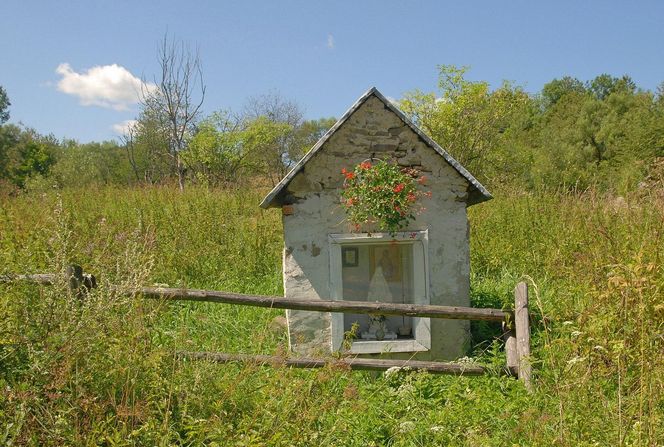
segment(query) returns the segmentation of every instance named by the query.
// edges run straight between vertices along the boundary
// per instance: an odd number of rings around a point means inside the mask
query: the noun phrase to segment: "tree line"
[[[506,82],[492,90],[487,82],[467,80],[467,68],[440,65],[438,88],[431,92],[415,90],[406,93],[398,102],[399,107],[426,132],[490,188],[500,185],[511,185],[524,189],[548,188],[574,190],[593,188],[622,193],[641,187],[664,157],[664,83],[654,92],[639,88],[629,76],[616,77],[604,74],[586,81],[567,76],[548,82],[537,94],[527,93],[522,87]],[[10,103],[7,93],[0,86],[0,186],[16,189],[78,187],[97,184],[145,185],[177,182],[181,189],[191,183],[215,186],[240,186],[260,182],[274,185],[290,168],[335,122],[334,117],[306,120],[298,103],[273,93],[250,98],[240,112],[221,110],[201,116],[205,88],[198,58],[181,45],[164,39],[159,55],[162,72],[149,91],[144,92],[140,114],[120,140],[80,144],[73,140],[61,140],[18,125],[8,124]]]
[[[275,184],[287,171],[335,122],[334,117],[306,120],[300,105],[275,93],[269,93],[249,99],[243,110],[236,112],[223,110],[214,112],[191,123],[191,129],[184,133],[179,147],[170,140],[173,135],[155,109],[144,107],[135,123],[116,141],[81,143],[71,139],[59,140],[52,135],[43,135],[26,126],[6,123],[9,116],[8,107],[3,109],[4,117],[0,125],[0,189],[11,191],[89,186],[94,184],[111,185],[149,185],[178,183],[182,189],[186,183],[214,186],[243,186],[258,179],[265,184]]]
[[[629,76],[615,77],[604,73],[586,82],[567,76],[548,82],[537,94],[528,94],[520,87],[506,81],[492,92],[487,82],[468,81],[466,75],[467,69],[450,66],[439,66],[438,91],[427,93],[417,90],[407,93],[400,102],[401,108],[435,140],[488,186],[506,184],[528,189],[544,188],[581,190],[592,187],[622,193],[634,189],[656,169],[661,169],[661,159],[664,155],[664,82],[653,92],[639,88]]]

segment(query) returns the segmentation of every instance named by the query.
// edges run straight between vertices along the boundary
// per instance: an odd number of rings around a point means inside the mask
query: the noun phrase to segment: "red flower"
[[[410,202],[415,202],[416,200],[416,196],[411,191],[407,196],[407,200]]]
[[[371,163],[367,161],[360,163],[360,168],[364,170],[370,169],[371,167]]]
[[[347,206],[353,206],[355,204],[356,200],[355,198],[349,198],[347,201]]]
[[[426,176],[423,176],[419,177],[417,181],[418,181],[418,183],[422,185],[423,184],[424,184],[426,180]]]
[[[396,193],[397,193],[401,192],[405,187],[405,184],[401,183],[400,183],[392,190]]]
[[[352,180],[351,179],[355,178],[355,174],[352,172],[347,172],[343,174],[346,176],[344,177],[348,180]]]
[[[431,198],[432,196],[432,192],[430,191],[426,191],[428,192],[425,192],[426,197]]]

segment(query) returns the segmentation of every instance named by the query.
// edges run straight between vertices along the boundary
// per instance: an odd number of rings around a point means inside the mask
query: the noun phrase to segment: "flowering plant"
[[[412,168],[405,168],[382,160],[373,163],[369,161],[361,162],[351,172],[343,168],[342,173],[345,177],[343,190],[341,195],[348,219],[358,232],[362,224],[376,224],[380,231],[386,231],[392,234],[406,227],[409,221],[415,219],[415,215],[423,210],[417,199],[424,195],[431,198],[431,191],[424,192],[417,189],[417,184],[423,185],[427,179]]]

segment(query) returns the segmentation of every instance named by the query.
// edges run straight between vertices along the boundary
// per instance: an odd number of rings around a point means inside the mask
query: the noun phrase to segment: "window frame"
[[[429,287],[428,230],[415,231],[399,232],[395,234],[383,233],[354,233],[332,234],[328,235],[330,259],[330,296],[332,300],[343,301],[342,250],[342,246],[363,244],[372,245],[389,243],[406,244],[413,245],[413,285],[414,293],[413,304],[430,304]],[[412,317],[413,339],[391,340],[354,340],[346,352],[354,354],[367,354],[429,351],[431,347],[431,339],[430,318],[424,318]],[[331,314],[331,347],[333,352],[343,350],[344,332],[344,313],[335,312]]]

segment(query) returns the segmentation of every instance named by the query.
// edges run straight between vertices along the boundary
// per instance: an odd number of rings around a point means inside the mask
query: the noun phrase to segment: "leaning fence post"
[[[516,336],[516,348],[518,360],[518,374],[519,378],[524,384],[528,390],[532,390],[531,379],[530,350],[530,334],[528,304],[528,290],[527,283],[523,282],[519,282],[514,291],[515,298],[514,321]]]
[[[95,276],[91,274],[84,274],[81,265],[72,264],[67,267],[66,272],[68,282],[68,286],[72,294],[77,297],[80,298],[91,289],[96,287],[97,285]]]
[[[68,281],[68,286],[73,295],[78,293],[83,283],[83,268],[79,265],[73,264],[68,266],[66,270],[66,274]]]

